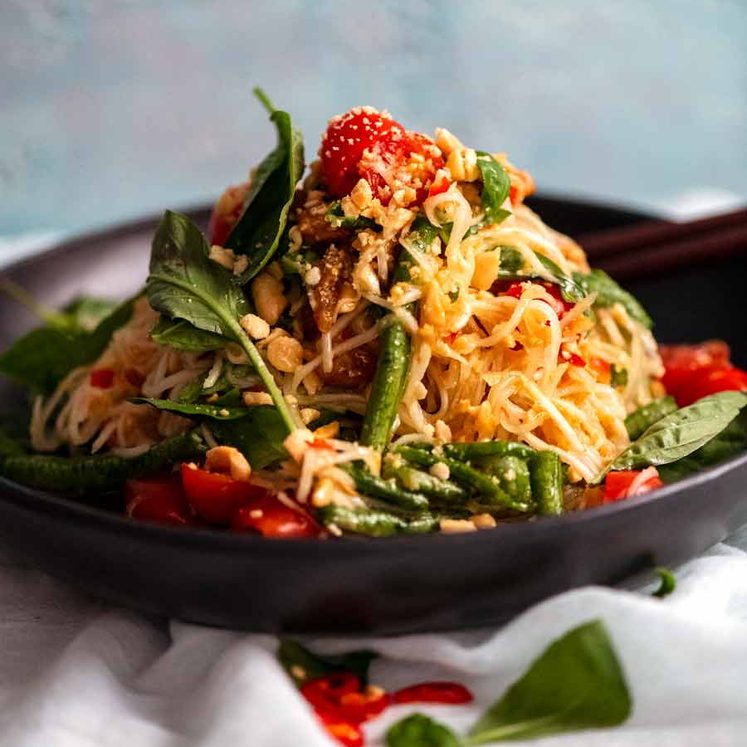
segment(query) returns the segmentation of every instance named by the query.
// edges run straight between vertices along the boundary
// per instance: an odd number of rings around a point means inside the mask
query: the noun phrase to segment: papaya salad
[[[0,435],[0,475],[31,487],[86,496],[113,496],[130,517],[179,525],[221,527],[273,537],[323,537],[477,531],[511,522],[593,507],[642,494],[747,449],[747,374],[732,365],[724,342],[659,348],[643,306],[604,272],[590,268],[580,245],[546,225],[524,201],[535,190],[532,177],[502,154],[472,149],[445,128],[431,136],[408,130],[385,111],[360,106],[330,120],[314,161],[306,168],[302,139],[290,116],[256,91],[277,132],[277,145],[243,182],[226,190],[215,205],[206,237],[188,216],[167,210],[153,238],[148,279],[139,294],[118,305],[80,297],[60,313],[41,308],[16,287],[12,292],[38,310],[44,322],[0,356],[0,371],[30,388],[28,433]]]

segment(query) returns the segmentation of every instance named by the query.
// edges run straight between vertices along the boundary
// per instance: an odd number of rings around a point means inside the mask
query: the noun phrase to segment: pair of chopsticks
[[[587,234],[578,237],[578,241],[587,253],[591,265],[602,269],[620,279],[644,277],[706,261],[723,259],[747,252],[747,209],[741,209],[734,212],[692,221],[677,223],[665,221],[646,221],[626,227]]]

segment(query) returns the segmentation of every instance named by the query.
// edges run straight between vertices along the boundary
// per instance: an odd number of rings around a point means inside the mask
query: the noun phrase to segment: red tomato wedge
[[[250,182],[248,181],[237,185],[229,186],[221,195],[215,205],[209,220],[208,233],[211,244],[216,244],[220,246],[224,246],[229,234],[240,217],[244,206],[244,202],[250,187]]]
[[[722,391],[747,391],[747,373],[731,364],[729,347],[723,341],[713,340],[695,345],[681,345],[661,346],[660,351],[665,369],[662,382],[667,392],[673,396],[679,406],[686,406],[706,396]]]
[[[170,474],[162,476],[126,480],[124,491],[127,515],[135,519],[175,525],[189,525],[195,522],[184,494],[179,474]]]
[[[317,537],[321,530],[313,519],[299,508],[297,510],[286,505],[277,497],[266,493],[263,497],[253,500],[250,504],[239,509],[234,516],[231,529],[238,532],[252,532],[266,537],[281,538],[294,538]]]
[[[610,503],[623,500],[634,495],[639,495],[664,486],[655,468],[650,467],[644,470],[630,470],[614,471],[607,474],[604,487],[604,503]]]
[[[240,508],[267,494],[266,490],[248,482],[235,480],[228,475],[202,469],[191,463],[181,465],[181,477],[187,500],[197,514],[210,523],[220,525],[229,525]]]

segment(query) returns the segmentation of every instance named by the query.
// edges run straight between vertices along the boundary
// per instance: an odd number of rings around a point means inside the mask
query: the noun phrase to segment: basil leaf
[[[72,325],[62,326],[52,323],[34,330],[15,341],[12,346],[0,355],[0,373],[5,375],[28,387],[36,394],[49,394],[75,368],[92,363],[103,353],[115,331],[131,319],[135,298],[119,305],[90,331]]]
[[[92,331],[102,321],[117,308],[119,302],[88,296],[80,296],[72,301],[63,309],[63,313],[71,326],[81,330]]]
[[[520,272],[524,268],[525,262],[524,258],[521,252],[514,247],[508,246],[501,246],[496,248],[500,251],[500,269],[501,273],[507,273],[513,275]]]
[[[566,302],[572,303],[576,303],[582,300],[587,294],[583,287],[573,278],[565,274],[557,264],[544,255],[535,252],[536,257],[540,262],[550,273],[559,287],[561,295]]]
[[[136,404],[148,404],[160,410],[171,412],[189,417],[201,417],[224,421],[229,420],[235,420],[245,417],[249,414],[250,409],[245,407],[230,407],[218,404],[191,403],[154,398],[139,397],[129,400]]]
[[[740,392],[726,391],[708,396],[689,406],[680,409],[660,419],[652,425],[618,457],[614,461],[606,471],[636,469],[651,465],[665,465],[683,458],[693,453],[721,432],[736,418],[740,411],[747,403],[747,394]]]
[[[226,337],[238,343],[249,359],[275,404],[288,431],[294,430],[296,425],[289,408],[273,377],[253,343],[241,327],[239,321],[249,310],[242,288],[234,280],[232,273],[208,258],[208,247],[203,235],[188,217],[171,211],[166,211],[153,240],[149,275],[146,286],[149,303],[153,308],[172,319],[182,319],[201,330]]]
[[[671,570],[663,567],[658,567],[654,570],[660,579],[660,585],[651,595],[657,598],[663,598],[671,594],[676,589],[676,579]]]
[[[328,675],[333,672],[345,671],[354,673],[358,676],[363,686],[368,685],[368,672],[370,664],[377,656],[373,651],[361,650],[338,656],[320,656],[313,653],[298,642],[290,639],[281,639],[277,654],[280,663],[298,687],[311,680]]]
[[[386,732],[386,747],[459,747],[462,743],[449,728],[422,714],[415,713],[397,722]]]
[[[623,368],[619,368],[613,364],[610,366],[610,385],[614,388],[627,386],[629,375],[627,369]]]
[[[492,155],[483,151],[477,151],[477,165],[482,175],[483,185],[481,200],[487,223],[498,224],[511,214],[510,211],[501,208],[510,192],[510,179],[505,170]]]
[[[611,727],[620,724],[628,718],[631,710],[631,699],[622,669],[604,625],[601,621],[595,620],[575,628],[551,644],[522,677],[488,710],[471,730],[467,744],[474,745],[497,741],[533,738],[583,729]]]
[[[242,214],[226,241],[226,246],[238,254],[246,255],[249,260],[248,268],[241,274],[241,282],[246,283],[268,263],[276,251],[285,230],[296,186],[304,171],[304,151],[301,133],[294,128],[289,114],[275,108],[261,89],[255,89],[255,93],[268,111],[277,131],[278,145],[263,161],[255,172]]]
[[[162,316],[150,331],[150,336],[156,343],[191,352],[206,352],[225,348],[229,341],[225,337],[198,328],[183,319],[169,319]]]
[[[246,408],[246,415],[240,419],[216,421],[211,422],[209,428],[215,438],[220,444],[233,446],[241,451],[254,469],[261,469],[278,461],[287,459],[288,455],[283,445],[287,432],[284,421],[276,409],[271,406],[262,405]]]
[[[593,306],[601,308],[607,308],[619,303],[625,308],[629,316],[650,330],[653,326],[653,321],[640,303],[633,295],[626,291],[602,270],[594,269],[589,274],[579,273],[574,273],[573,278],[584,290],[587,295],[593,293],[598,294]]]
[[[626,417],[625,424],[629,437],[633,441],[640,437],[650,426],[665,416],[675,412],[678,408],[674,398],[669,395],[640,407]]]
[[[670,464],[664,465],[658,468],[659,474],[664,482],[669,483],[682,479],[692,474],[716,465],[743,452],[747,451],[747,410],[742,410],[738,416],[720,433],[688,456]]]

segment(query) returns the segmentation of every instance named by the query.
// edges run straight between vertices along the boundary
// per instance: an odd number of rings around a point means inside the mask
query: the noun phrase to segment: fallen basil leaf
[[[386,747],[459,747],[462,743],[450,729],[425,715],[419,713],[415,713],[397,722],[386,732]]]
[[[631,710],[631,700],[623,671],[603,623],[595,620],[575,628],[551,644],[522,677],[510,687],[503,697],[490,708],[471,730],[466,744],[475,745],[498,741],[534,738],[583,729],[613,727],[627,720]]]
[[[249,261],[248,267],[241,275],[241,282],[246,283],[268,263],[275,253],[285,229],[296,186],[304,171],[304,151],[301,133],[294,128],[289,114],[275,108],[261,89],[255,89],[255,93],[268,111],[277,131],[278,145],[262,162],[256,171],[245,202],[243,212],[226,241],[226,247],[231,249],[238,255],[245,255]]]
[[[481,200],[487,223],[499,224],[512,213],[506,210],[501,207],[509,195],[511,185],[509,176],[499,162],[489,153],[482,151],[476,151],[477,166],[481,173],[483,184]]]
[[[595,269],[588,273],[573,273],[573,278],[584,290],[586,295],[593,293],[597,294],[594,304],[595,307],[607,308],[619,303],[625,308],[629,316],[650,330],[653,325],[651,318],[640,303],[633,295],[626,291],[602,270]]]
[[[321,656],[313,653],[297,641],[290,639],[282,639],[277,654],[279,661],[296,685],[300,687],[308,681],[336,672],[351,672],[358,676],[364,688],[368,683],[368,672],[371,662],[378,656],[373,652],[366,650],[353,651],[347,654],[332,656]]]
[[[721,432],[736,418],[740,411],[747,403],[747,395],[741,392],[725,391],[708,396],[690,405],[665,416],[654,423],[620,455],[611,464],[606,471],[636,469],[651,465],[662,465],[674,462],[693,453]]]
[[[671,594],[676,589],[676,579],[671,570],[663,567],[656,567],[655,572],[660,577],[660,585],[651,595],[658,598],[663,598]]]

